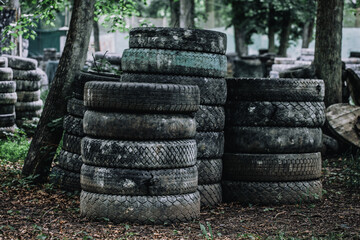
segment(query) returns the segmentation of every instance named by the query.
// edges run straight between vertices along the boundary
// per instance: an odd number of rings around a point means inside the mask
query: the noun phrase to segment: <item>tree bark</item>
[[[194,18],[195,16],[195,4],[194,0],[180,0],[180,27],[183,28],[194,28],[195,26]]]
[[[302,34],[302,48],[308,48],[310,43],[311,42],[313,38],[314,20],[315,19],[312,19],[310,20],[304,24],[304,26]]]
[[[246,32],[244,32],[242,28],[235,26],[234,26],[235,44],[235,48],[236,52],[239,57],[248,55],[248,47],[246,43]]]
[[[356,15],[355,26],[356,28],[360,28],[360,8],[357,8],[356,11]]]
[[[287,49],[289,45],[289,39],[291,27],[291,12],[289,11],[284,11],[283,13],[282,26],[280,36],[280,42],[278,55],[285,57],[287,56]]]
[[[72,91],[71,87],[74,80],[75,73],[83,67],[85,58],[86,58],[94,15],[94,6],[95,0],[74,0],[73,11],[71,19],[70,26],[64,50],[50,90],[45,104],[44,109],[24,163],[22,172],[24,176],[34,175],[38,175],[35,180],[38,182],[46,182],[54,156],[62,135],[62,119],[66,112],[66,103]]]
[[[342,96],[342,68],[341,55],[342,33],[343,10],[344,6],[344,0],[318,0],[317,15],[316,37],[315,48],[315,54],[314,63],[317,77],[323,79],[325,83],[325,105],[329,106],[333,104],[341,102]]]
[[[93,20],[93,27],[94,43],[94,48],[96,52],[101,51],[100,48],[100,43],[99,30],[99,26],[97,21],[95,20]]]
[[[180,5],[179,1],[171,0],[169,0],[170,4],[171,18],[170,22],[170,26],[175,28],[180,26]]]
[[[205,8],[207,15],[207,28],[215,28],[215,0],[206,0],[205,4]]]
[[[275,14],[275,10],[273,4],[270,3],[269,6],[268,26],[268,41],[269,39],[268,48],[268,52],[270,52],[274,53],[275,51],[275,17],[274,19]]]

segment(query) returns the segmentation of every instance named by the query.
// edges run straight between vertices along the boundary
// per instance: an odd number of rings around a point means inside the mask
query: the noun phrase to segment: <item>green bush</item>
[[[27,138],[25,133],[21,130],[17,130],[13,135],[9,135],[6,140],[0,140],[0,160],[2,163],[6,162],[10,162],[15,163],[13,162],[23,161],[26,157],[30,145],[30,141]]]

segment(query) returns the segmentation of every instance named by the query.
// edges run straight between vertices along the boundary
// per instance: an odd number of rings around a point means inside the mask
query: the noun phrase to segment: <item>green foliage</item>
[[[211,226],[209,222],[205,223],[207,224],[207,229],[203,224],[199,223],[200,227],[200,229],[204,238],[204,239],[209,240],[213,240],[214,238],[213,232]]]
[[[23,161],[26,157],[30,144],[30,141],[26,138],[26,134],[21,130],[17,130],[13,135],[9,135],[6,140],[0,140],[0,161],[3,162],[13,162]]]
[[[342,175],[344,182],[345,180],[346,185],[352,188],[360,188],[360,151],[358,151],[354,154],[350,154],[344,157],[340,163],[340,164],[342,168]]]

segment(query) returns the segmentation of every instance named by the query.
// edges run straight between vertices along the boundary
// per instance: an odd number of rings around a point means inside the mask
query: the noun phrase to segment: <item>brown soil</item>
[[[314,236],[318,239],[360,239],[360,191],[348,189],[341,180],[340,168],[328,167],[324,169],[323,182],[325,193],[321,202],[314,204],[274,206],[243,206],[236,204],[222,204],[218,207],[213,209],[202,209],[200,220],[189,223],[155,226],[151,225],[123,224],[114,224],[106,221],[92,222],[79,216],[79,196],[66,193],[59,190],[54,190],[48,186],[30,186],[18,177],[20,166],[8,167],[3,166],[0,170],[0,182],[1,186],[0,197],[0,239],[206,239],[200,228],[200,224],[206,226],[208,222],[212,229],[214,239],[282,239],[290,237],[309,239]]]

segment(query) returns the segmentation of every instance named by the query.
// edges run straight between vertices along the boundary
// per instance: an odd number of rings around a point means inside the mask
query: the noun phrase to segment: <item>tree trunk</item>
[[[302,34],[302,48],[308,48],[310,43],[311,42],[313,38],[314,20],[315,19],[310,19],[312,20],[307,21],[304,26]]]
[[[36,182],[43,182],[47,180],[49,170],[62,135],[62,119],[66,112],[66,103],[72,91],[71,87],[74,80],[75,73],[83,67],[84,62],[87,53],[94,15],[94,6],[95,0],[74,0],[74,5],[68,34],[64,50],[50,90],[45,104],[44,109],[24,163],[22,172],[24,176],[37,175]]]
[[[281,28],[280,39],[280,43],[278,55],[285,57],[287,56],[287,49],[289,45],[289,39],[291,27],[291,12],[289,11],[284,11],[283,14],[282,24]]]
[[[93,27],[94,43],[94,48],[96,52],[101,51],[100,48],[100,43],[99,30],[99,26],[97,21],[95,20],[93,20]]]
[[[360,8],[357,8],[356,11],[356,15],[355,26],[356,28],[360,28]]]
[[[169,0],[170,4],[171,18],[170,23],[170,27],[174,27],[175,28],[180,26],[180,19],[179,21],[180,15],[180,5],[179,1],[173,0]]]
[[[207,15],[207,28],[215,28],[215,0],[206,0],[205,5],[206,3],[205,7]]]
[[[194,28],[195,26],[194,18],[195,16],[195,4],[194,0],[180,0],[180,27],[183,28]]]
[[[246,43],[246,32],[243,31],[243,29],[236,26],[234,26],[235,44],[235,48],[236,52],[239,57],[248,55],[248,47]]]
[[[333,104],[341,102],[342,96],[342,68],[341,55],[342,33],[343,10],[344,4],[344,0],[318,0],[317,15],[316,37],[315,48],[315,54],[314,63],[317,77],[323,79],[325,83],[325,105],[329,106]]]
[[[268,52],[270,52],[274,53],[275,51],[275,20],[274,16],[275,14],[275,10],[273,4],[270,3],[269,6],[268,26],[268,41],[269,39],[268,48]]]

